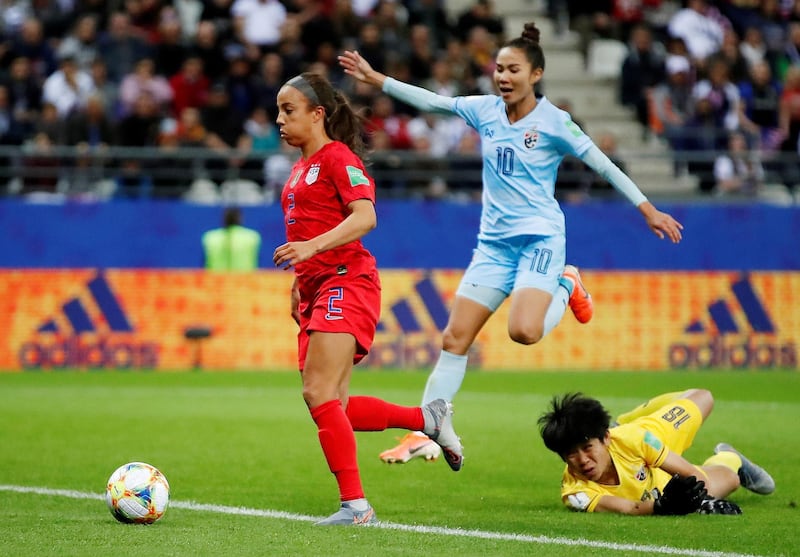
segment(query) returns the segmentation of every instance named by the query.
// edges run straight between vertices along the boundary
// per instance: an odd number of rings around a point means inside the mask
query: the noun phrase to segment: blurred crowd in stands
[[[508,38],[505,23],[491,0],[476,0],[456,14],[449,12],[443,0],[0,0],[0,168],[0,193],[185,198],[220,195],[226,183],[254,185],[252,200],[270,202],[282,185],[297,154],[281,145],[275,123],[277,90],[287,79],[303,71],[323,73],[365,113],[368,144],[373,151],[371,170],[384,197],[477,198],[480,187],[479,137],[460,118],[422,114],[344,76],[335,58],[344,49],[357,49],[377,70],[448,96],[493,92],[493,59],[498,46]],[[675,151],[675,172],[700,176],[701,191],[749,192],[772,175],[791,188],[800,181],[797,156],[800,125],[800,0],[735,0],[671,2],[667,0],[548,1],[545,8],[561,32],[577,32],[584,54],[593,40],[610,37],[630,46],[620,77],[620,102],[633,108],[643,130],[643,139],[662,137]],[[590,189],[613,191],[593,177],[576,168],[577,198]],[[594,140],[613,155],[615,137],[611,135]],[[719,154],[712,157],[691,157],[691,152]]]
[[[662,0],[613,0],[588,2],[549,0],[548,13],[557,22],[560,34],[570,30],[579,36],[578,44],[586,60],[592,40],[611,39],[624,42],[628,47],[619,78],[619,101],[632,109],[641,127],[643,141],[655,136],[668,144],[674,155],[675,177],[688,173],[696,178],[700,193],[754,195],[765,182],[782,184],[791,190],[800,184],[800,0],[687,0],[681,3]]]

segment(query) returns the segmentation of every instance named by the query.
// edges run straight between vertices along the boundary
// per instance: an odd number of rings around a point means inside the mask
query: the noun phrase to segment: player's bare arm
[[[650,229],[662,240],[666,237],[674,243],[679,243],[682,238],[683,225],[671,216],[670,214],[659,211],[651,202],[645,201],[638,206]]]
[[[374,204],[368,199],[359,199],[347,205],[351,212],[341,223],[332,229],[310,240],[302,241],[288,242],[276,248],[273,255],[273,261],[276,266],[283,269],[288,269],[311,258],[317,254],[346,244],[362,237],[376,227],[377,221]]]
[[[343,68],[345,73],[360,81],[370,84],[376,87],[381,88],[387,76],[374,70],[368,62],[356,51],[344,51],[338,58],[340,64]]]
[[[630,500],[625,498],[609,495],[602,495],[595,508],[595,512],[607,512],[631,515],[653,515],[654,500],[638,501]]]

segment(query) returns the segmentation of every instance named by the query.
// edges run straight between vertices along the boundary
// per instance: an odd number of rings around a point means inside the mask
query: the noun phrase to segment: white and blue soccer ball
[[[156,468],[149,464],[141,462],[131,462],[121,466],[114,471],[108,480],[106,494],[106,502],[111,513],[118,521],[125,523],[150,524],[155,522],[163,516],[168,506],[170,495],[170,486],[165,476]]]

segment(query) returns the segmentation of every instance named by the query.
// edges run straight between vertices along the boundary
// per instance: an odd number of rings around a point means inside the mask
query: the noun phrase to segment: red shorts
[[[346,275],[333,275],[314,282],[313,287],[301,285],[300,318],[300,330],[298,334],[298,357],[299,369],[303,370],[308,348],[309,332],[350,333],[356,339],[356,352],[353,363],[358,363],[367,355],[372,344],[380,315],[381,303],[381,288],[378,270],[373,268],[364,273],[352,276]]]

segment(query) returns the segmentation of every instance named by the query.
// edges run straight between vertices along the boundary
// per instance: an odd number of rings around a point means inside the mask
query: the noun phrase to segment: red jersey
[[[282,192],[281,201],[286,229],[287,241],[306,241],[334,228],[349,215],[348,204],[356,200],[367,199],[375,203],[375,181],[367,174],[362,161],[343,143],[335,141],[326,145],[307,160],[300,158],[294,165]],[[337,270],[344,265],[350,275],[375,267],[375,260],[359,239],[349,243],[318,254],[306,261],[296,265],[295,271],[298,278],[341,273]]]

